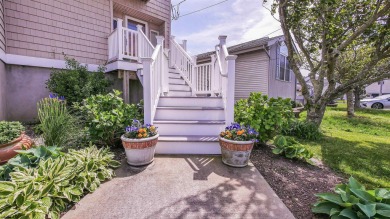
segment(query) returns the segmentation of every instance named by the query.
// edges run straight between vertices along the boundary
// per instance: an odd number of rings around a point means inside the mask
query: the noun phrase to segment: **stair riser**
[[[173,96],[186,97],[190,97],[192,96],[192,92],[188,92],[174,91],[169,91],[168,96]]]
[[[180,84],[185,85],[186,84],[184,80],[185,79],[170,78],[169,79],[169,83],[176,84]]]
[[[156,148],[156,154],[221,154],[221,152],[220,147],[218,142],[163,142],[159,141]]]
[[[169,77],[174,78],[179,78],[180,79],[181,78],[180,74],[173,73],[169,73]]]
[[[160,135],[219,135],[220,132],[225,128],[225,124],[217,124],[213,125],[209,124],[160,124],[156,123],[154,124],[158,127],[158,131]]]
[[[155,117],[155,120],[224,120],[224,111],[222,110],[191,110],[169,109],[157,109]]]
[[[160,98],[159,102],[159,106],[190,106],[209,107],[223,107],[223,103],[222,99],[212,98],[188,98],[182,97],[184,98]]]
[[[170,84],[169,87],[170,90],[176,90],[187,91],[191,91],[191,88],[187,85],[178,85]]]

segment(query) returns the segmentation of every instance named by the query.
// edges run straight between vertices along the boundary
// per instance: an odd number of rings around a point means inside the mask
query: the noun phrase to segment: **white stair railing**
[[[117,23],[117,28],[109,35],[108,40],[108,61],[115,60],[120,60],[127,59],[139,61],[141,57],[151,57],[154,50],[154,47],[149,40],[142,30],[142,26],[140,25],[137,26],[137,30],[133,30],[128,28],[123,27],[123,20],[118,18]]]
[[[151,56],[149,57],[142,57],[141,59],[143,66],[143,83],[144,105],[144,122],[147,124],[152,124],[153,122],[160,95],[162,95],[168,91],[168,78],[169,74],[168,57],[164,51],[163,44],[164,46],[164,38],[161,36],[157,36],[157,44]]]
[[[226,45],[226,36],[219,36],[220,43],[216,47],[216,59],[217,64],[215,68],[219,74],[219,78],[220,82],[219,84],[224,105],[225,113],[225,119],[226,125],[230,125],[234,120],[234,110],[235,88],[235,61],[237,57],[236,55],[229,55]]]
[[[183,78],[190,87],[194,96],[198,94],[209,94],[214,95],[219,93],[218,88],[216,88],[214,80],[217,80],[215,76],[214,70],[212,66],[212,62],[198,65],[196,62],[196,58],[192,58],[182,47],[182,45],[178,44],[172,36],[170,43],[171,47],[170,51],[170,55],[171,67],[175,67],[180,73]]]

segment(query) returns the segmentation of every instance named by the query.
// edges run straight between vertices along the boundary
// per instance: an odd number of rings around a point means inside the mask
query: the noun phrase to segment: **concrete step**
[[[185,106],[192,107],[190,106],[207,107],[223,107],[223,102],[221,97],[185,97],[163,96],[165,97],[160,97],[158,106]]]
[[[191,91],[191,88],[187,85],[170,84],[169,84],[169,89],[173,91],[175,90],[184,91]]]
[[[184,97],[188,97],[192,96],[192,92],[190,91],[185,91],[175,90],[171,90],[168,92],[168,96],[177,96]]]
[[[158,127],[158,131],[160,135],[185,135],[183,136],[192,135],[213,135],[217,136],[220,132],[224,130],[225,126],[225,121],[201,121],[191,120],[185,121],[163,120],[155,120],[154,125]]]
[[[169,77],[169,83],[172,84],[180,84],[185,85],[186,83],[184,79],[177,78],[173,78]]]
[[[179,73],[175,73],[171,72],[169,73],[169,77],[174,78],[181,78],[181,75]]]
[[[208,107],[188,106],[159,106],[156,111],[155,120],[225,120],[224,109],[220,107]]]
[[[221,154],[221,152],[218,140],[218,136],[198,135],[160,135],[158,145],[157,143],[156,152],[158,154]]]

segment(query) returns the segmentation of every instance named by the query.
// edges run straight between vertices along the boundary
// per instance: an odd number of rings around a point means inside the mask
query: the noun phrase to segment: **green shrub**
[[[119,166],[118,162],[113,160],[113,154],[106,149],[99,150],[95,147],[89,147],[79,151],[71,150],[66,154],[55,159],[51,158],[40,162],[37,168],[33,168],[15,167],[16,171],[10,173],[11,181],[4,181],[0,182],[0,218],[50,218],[54,219],[60,217],[60,213],[66,210],[71,204],[79,201],[81,197],[88,192],[92,192],[99,187],[100,183],[107,179],[111,179],[114,174],[112,168]]]
[[[111,83],[110,81],[105,78],[104,73],[104,68],[100,67],[97,72],[89,72],[87,66],[82,65],[73,58],[69,58],[65,56],[66,64],[66,69],[54,70],[52,72],[49,79],[46,83],[48,89],[52,92],[60,96],[65,96],[68,105],[71,105],[75,102],[80,102],[84,99],[92,95],[101,94],[106,94]]]
[[[317,125],[313,123],[305,121],[295,120],[288,125],[284,127],[283,128],[281,132],[283,135],[294,136],[295,136],[301,139],[312,140],[317,140],[321,138],[322,137],[322,133]]]
[[[259,141],[264,143],[271,139],[280,132],[281,129],[288,124],[290,120],[294,117],[290,103],[290,99],[274,98],[268,98],[268,96],[253,92],[250,95],[248,99],[242,99],[238,101],[235,106],[235,121],[241,124],[249,125],[256,130],[259,134]]]
[[[332,218],[350,218],[354,219],[367,218],[390,218],[390,190],[384,189],[366,190],[364,186],[363,186],[352,177],[350,177],[348,184],[340,184],[335,187],[335,193],[320,193],[315,195],[320,199],[315,203],[312,209],[312,212],[320,214],[325,214]]]
[[[64,101],[61,101],[55,98],[45,98],[37,103],[38,111],[38,118],[40,122],[38,127],[42,133],[41,135],[44,139],[45,145],[53,145],[62,147],[66,146],[70,146],[78,141],[82,134],[82,132],[78,125],[75,117],[70,114]]]
[[[4,121],[0,121],[0,144],[3,144],[8,143],[17,138],[18,138],[25,129],[23,125],[19,122],[12,122]]]
[[[4,181],[7,180],[11,180],[9,175],[12,171],[13,173],[14,168],[18,166],[26,168],[36,168],[38,165],[40,161],[45,160],[49,158],[55,158],[61,155],[60,148],[53,146],[37,146],[39,147],[34,147],[27,150],[18,150],[18,155],[13,158],[10,159],[7,163],[2,166],[0,166],[0,180]]]
[[[92,142],[96,144],[112,146],[120,144],[120,137],[125,131],[125,127],[126,127],[132,124],[133,119],[143,120],[143,117],[135,104],[126,104],[120,96],[121,92],[114,90],[113,92],[106,95],[96,95],[85,99],[81,105],[75,106],[80,111],[84,118]]]
[[[277,135],[274,140],[274,145],[277,147],[272,150],[273,154],[279,154],[291,159],[298,159],[303,160],[309,163],[311,163],[309,159],[313,156],[310,152],[297,141],[294,139],[290,137],[285,137],[281,135]]]

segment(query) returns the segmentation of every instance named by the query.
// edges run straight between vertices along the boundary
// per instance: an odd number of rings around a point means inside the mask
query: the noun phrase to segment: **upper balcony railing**
[[[151,57],[155,48],[154,47],[149,40],[142,30],[142,26],[140,25],[137,26],[137,30],[133,30],[122,26],[123,22],[121,19],[118,19],[117,24],[117,28],[109,35],[108,40],[108,61],[116,60],[120,60],[127,59],[131,60],[140,61],[140,57]]]

